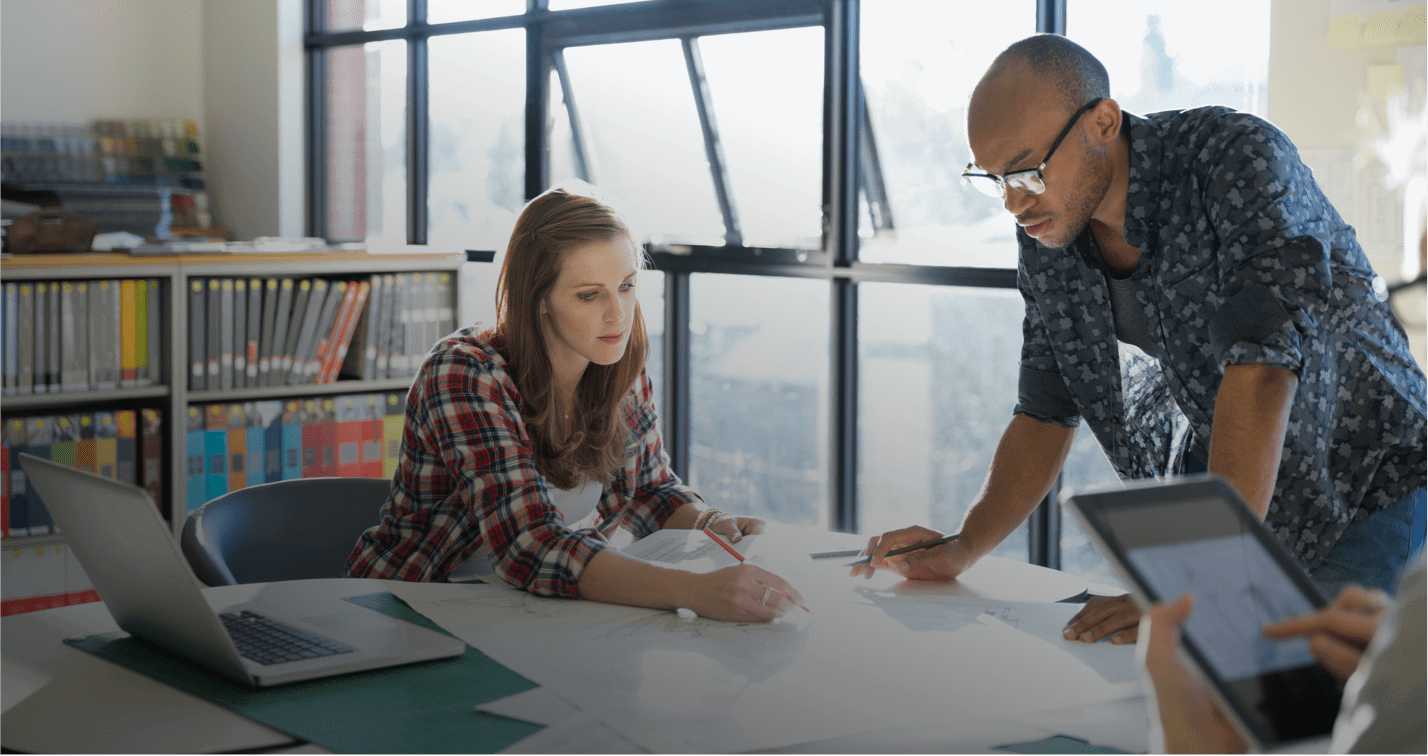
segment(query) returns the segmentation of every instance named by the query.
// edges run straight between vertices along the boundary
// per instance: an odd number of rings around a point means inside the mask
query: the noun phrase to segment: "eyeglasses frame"
[[[1017,187],[1017,191],[1029,194],[1038,195],[1045,191],[1045,180],[1042,172],[1049,161],[1081,116],[1100,103],[1104,98],[1097,97],[1084,105],[1073,114],[1052,145],[1041,162],[1036,167],[1011,171],[1001,175],[984,172],[978,173],[971,170],[979,167],[974,163],[970,163],[961,175],[964,184],[975,186],[970,179],[983,178],[993,180],[1000,191],[998,195],[992,195],[984,190],[978,190],[991,196],[998,196],[1005,200],[1009,177],[1024,174],[1035,174],[1042,187],[1041,191],[1029,192]]]

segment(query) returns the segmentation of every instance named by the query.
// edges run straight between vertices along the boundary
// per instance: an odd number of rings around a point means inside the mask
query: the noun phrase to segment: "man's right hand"
[[[906,578],[924,580],[951,580],[972,566],[978,559],[959,539],[933,547],[891,557],[886,556],[889,551],[942,537],[941,533],[918,525],[873,536],[862,553],[871,557],[869,564],[853,567],[849,575],[871,577],[877,569],[891,570]]]

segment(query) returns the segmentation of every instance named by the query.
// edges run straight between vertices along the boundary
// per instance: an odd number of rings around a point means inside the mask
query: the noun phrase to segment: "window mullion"
[[[581,180],[594,184],[596,180],[590,159],[582,124],[576,104],[563,50],[557,49],[552,51],[551,60],[560,85],[564,105],[570,125],[576,174]],[[551,130],[547,129],[544,133],[548,136]]]
[[[690,467],[691,424],[690,331],[690,273],[685,271],[670,271],[665,274],[664,399],[663,427],[665,447],[670,459],[671,468],[682,480],[688,480]]]
[[[858,87],[859,0],[848,0],[828,5],[825,55],[826,89],[824,151],[825,244],[833,269],[848,269],[857,258],[857,206],[859,106]],[[829,459],[829,513],[832,529],[855,533],[858,527],[857,494],[857,287],[849,277],[835,276],[831,283]]]
[[[740,224],[732,198],[732,193],[726,161],[724,157],[707,82],[697,40],[691,36],[680,39],[702,131],[704,144],[716,195],[725,226],[725,241],[728,246],[741,246],[743,242]]]
[[[428,38],[423,34],[418,34],[408,41],[407,144],[407,243],[415,245],[426,245],[428,232],[429,120],[429,73]],[[409,0],[411,25],[419,29],[425,26],[426,0]]]

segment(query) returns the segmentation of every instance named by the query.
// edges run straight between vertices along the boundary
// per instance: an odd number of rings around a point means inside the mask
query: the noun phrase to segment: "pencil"
[[[711,538],[716,543],[742,563],[744,561],[744,557],[710,529],[706,527],[702,531]]]
[[[885,556],[894,556],[912,552],[929,548],[953,541],[958,539],[961,534],[953,534],[889,551]],[[848,567],[863,565],[869,563],[871,559],[871,554],[849,563],[843,566]]]

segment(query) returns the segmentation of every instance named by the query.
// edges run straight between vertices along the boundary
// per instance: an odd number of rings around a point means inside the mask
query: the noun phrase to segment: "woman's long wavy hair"
[[[552,188],[529,202],[518,217],[504,258],[496,294],[497,323],[493,331],[516,387],[525,401],[524,421],[533,443],[536,469],[555,487],[569,490],[585,479],[604,483],[623,465],[628,432],[620,415],[621,405],[643,369],[649,342],[637,301],[624,357],[610,366],[589,363],[578,384],[568,418],[559,404],[547,348],[548,322],[539,311],[560,273],[565,253],[586,244],[628,238],[636,251],[638,267],[643,268],[645,257],[629,228],[616,211],[596,198]]]

